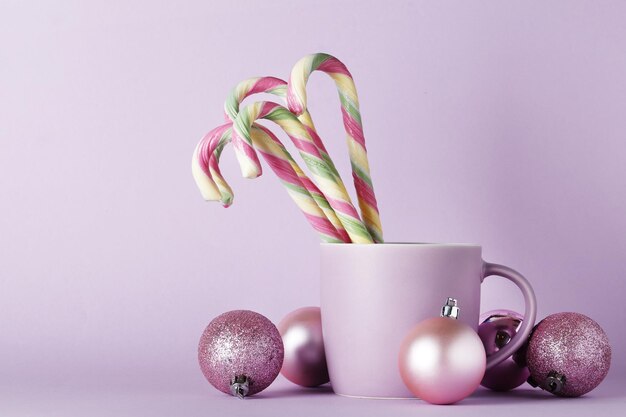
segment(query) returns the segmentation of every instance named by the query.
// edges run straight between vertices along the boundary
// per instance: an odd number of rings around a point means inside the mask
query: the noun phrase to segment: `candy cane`
[[[307,108],[306,84],[311,73],[317,70],[327,73],[334,80],[338,90],[352,167],[353,178],[363,219],[367,228],[375,242],[383,242],[382,230],[377,203],[374,192],[367,155],[357,94],[351,74],[342,62],[330,55],[319,53],[307,56],[298,61],[292,70],[288,85],[287,99],[289,110],[297,115],[303,114]]]
[[[331,166],[324,160],[307,129],[296,116],[284,107],[272,102],[256,102],[243,109],[239,114],[233,125],[233,131],[232,140],[237,152],[241,155],[238,159],[243,172],[250,172],[254,160],[241,144],[252,143],[251,128],[256,119],[266,119],[275,122],[286,132],[300,153],[312,174],[313,178],[326,197],[330,205],[334,210],[353,243],[373,243],[372,238],[351,202],[341,178],[335,175]],[[254,153],[253,146],[250,151]]]
[[[192,158],[192,175],[204,199],[208,201],[220,200],[229,189],[232,197],[232,190],[226,185],[227,189],[219,186],[214,179],[215,177],[208,167],[208,157],[203,159],[205,149],[212,137],[223,134],[223,125],[207,133],[199,142],[194,151]],[[221,180],[221,175],[218,176]]]
[[[278,78],[272,77],[256,77],[240,82],[230,93],[225,103],[224,108],[226,120],[234,121],[237,117],[240,104],[243,100],[251,95],[258,93],[267,93],[276,95],[284,99],[287,94],[287,82]],[[258,162],[256,155],[252,154],[253,150],[250,143],[247,139],[245,142],[238,144],[239,151],[237,152],[238,160],[244,160],[243,165],[240,163],[243,168],[242,175],[247,178],[255,178],[262,174],[262,168]],[[305,109],[298,117],[301,122],[305,125],[314,143],[318,148],[322,156],[333,170],[335,175],[339,175],[323,143],[316,130],[309,112]]]
[[[250,131],[251,143],[258,150],[286,188],[289,195],[304,214],[306,219],[320,235],[323,241],[337,243],[350,242],[346,232],[338,232],[320,207],[325,201],[321,192],[311,183],[315,191],[311,192],[300,177],[301,171],[293,159],[275,135],[265,127],[255,124]],[[211,158],[218,149],[220,142],[218,138],[222,139],[230,136],[232,131],[232,123],[229,122],[214,129],[203,137],[197,148],[196,158],[194,162],[203,173],[218,173],[222,179],[217,160]],[[225,181],[223,183],[230,189]]]
[[[286,99],[287,91],[287,82],[281,79],[274,77],[267,76],[265,77],[257,77],[248,79],[241,82],[234,88],[231,91],[224,104],[224,110],[227,121],[234,121],[238,115],[241,102],[246,98],[254,94],[261,93],[267,93],[275,95],[282,99]],[[318,135],[309,112],[305,109],[298,117],[301,122],[306,126],[316,145],[329,160],[325,146]]]
[[[212,130],[203,137],[196,148],[197,150],[192,161],[192,172],[201,172],[213,182],[218,190],[218,195],[211,198],[204,197],[208,201],[220,200],[224,207],[229,207],[232,203],[234,196],[232,189],[222,175],[218,164],[221,153],[224,147],[231,139],[232,123],[227,123]],[[202,184],[202,178],[199,179],[194,176],[199,189]],[[194,169],[194,165],[198,167]]]
[[[241,102],[251,95],[258,93],[268,93],[285,99],[288,84],[283,80],[273,77],[257,77],[242,81],[236,87],[232,89],[224,104],[224,110],[227,120],[233,121],[237,118]],[[322,210],[341,236],[347,237],[345,230],[331,206],[327,202],[325,197],[294,161],[294,168],[305,186],[315,199]],[[220,138],[220,145],[211,157],[216,159],[216,163],[209,165],[215,167],[212,172],[222,195],[222,202],[226,207],[232,203],[233,195],[232,191],[220,174],[218,164],[221,151],[226,144],[231,140],[230,136]],[[309,112],[305,111],[299,118],[308,124],[307,128],[322,156],[332,168],[335,175],[339,176],[321,140],[317,134]],[[216,136],[213,140],[218,140]]]

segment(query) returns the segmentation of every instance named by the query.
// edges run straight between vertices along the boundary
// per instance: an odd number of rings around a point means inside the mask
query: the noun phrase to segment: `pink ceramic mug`
[[[321,302],[322,324],[326,355],[332,387],[336,394],[361,397],[394,398],[408,398],[413,396],[403,383],[398,368],[398,356],[401,342],[410,329],[422,320],[439,315],[443,304],[448,297],[458,299],[461,320],[476,330],[479,323],[480,285],[485,277],[495,275],[509,279],[519,287],[525,299],[524,321],[519,331],[505,347],[488,359],[487,368],[497,365],[520,347],[527,338],[534,325],[536,314],[536,300],[531,286],[522,275],[505,266],[484,262],[481,256],[481,246],[468,244],[387,243],[370,245],[348,244],[321,244]]]

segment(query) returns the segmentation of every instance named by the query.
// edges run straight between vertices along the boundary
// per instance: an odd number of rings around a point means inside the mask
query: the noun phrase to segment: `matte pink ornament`
[[[481,315],[478,334],[482,341],[488,358],[489,357],[499,351],[502,347],[506,346],[513,337],[518,331],[523,321],[523,316],[516,312],[509,310],[493,310]],[[527,367],[518,365],[513,358],[509,357],[499,364],[486,371],[481,384],[490,389],[497,391],[506,391],[511,390],[523,384],[527,379],[530,373]]]
[[[582,314],[569,312],[564,312],[549,316],[536,325],[532,333],[526,349],[526,362],[531,374],[528,382],[558,396],[569,397],[576,397],[586,394],[598,386],[603,380],[609,371],[611,360],[611,348],[607,335],[597,322]]]
[[[263,390],[273,382],[279,373],[283,362],[284,350],[281,337],[276,327],[265,317],[255,312],[246,310],[236,310],[222,314],[211,321],[202,334],[198,348],[198,358],[201,369],[205,377],[214,387],[223,392],[242,398],[255,394]]]
[[[481,340],[473,329],[465,324],[456,320],[459,310],[454,299],[449,298],[442,312],[442,317],[436,317],[422,321],[409,332],[402,343],[399,356],[399,367],[401,376],[408,389],[419,398],[434,404],[450,404],[460,401],[473,393],[479,385],[486,369],[486,355]]]
[[[323,340],[321,322],[321,313],[319,307],[304,307],[289,313],[278,325],[278,329],[282,337],[285,351],[284,361],[281,371],[282,375],[292,382],[305,387],[314,387],[329,382],[329,378]]]

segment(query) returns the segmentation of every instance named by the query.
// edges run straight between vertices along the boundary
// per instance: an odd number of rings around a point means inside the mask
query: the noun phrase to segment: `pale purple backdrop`
[[[231,148],[226,150],[222,166],[236,193],[235,204],[228,210],[202,200],[190,174],[190,156],[200,136],[222,120],[222,103],[230,88],[245,77],[264,75],[287,77],[292,64],[306,54],[322,50],[337,56],[351,69],[358,88],[374,183],[387,241],[477,242],[484,246],[484,259],[507,264],[523,272],[535,287],[541,316],[569,309],[589,315],[605,328],[614,346],[613,376],[626,372],[624,327],[626,282],[626,3],[617,1],[477,2],[345,1],[244,1],[230,2],[100,1],[28,2],[4,0],[0,5],[0,383],[16,415],[21,409],[14,390],[35,387],[104,387],[193,391],[214,395],[197,368],[196,349],[199,334],[214,315],[235,308],[255,309],[276,322],[296,307],[318,304],[318,239],[269,169],[259,180],[241,180]],[[314,74],[309,84],[310,109],[334,159],[349,183],[349,164],[335,88],[326,75]],[[484,286],[483,308],[522,307],[521,298],[513,287],[490,278]]]

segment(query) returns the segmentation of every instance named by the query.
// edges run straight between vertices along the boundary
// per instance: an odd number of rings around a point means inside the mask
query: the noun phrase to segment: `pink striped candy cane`
[[[353,178],[363,219],[368,230],[375,242],[383,242],[382,228],[376,199],[373,188],[364,137],[357,93],[352,76],[344,64],[333,56],[326,54],[319,53],[307,56],[298,61],[292,70],[288,85],[287,99],[289,110],[297,115],[303,114],[307,108],[306,84],[312,72],[318,70],[326,73],[334,80],[338,90],[352,167]]]
[[[296,116],[284,107],[272,102],[256,102],[243,109],[239,114],[233,125],[233,141],[239,136],[243,142],[251,142],[251,128],[256,119],[266,119],[275,122],[286,132],[300,153],[312,174],[313,178],[326,197],[330,205],[334,210],[353,243],[373,243],[371,236],[361,221],[357,211],[351,203],[350,198],[340,177],[336,176],[333,170],[324,159],[304,125],[298,120]],[[251,163],[250,160],[240,160],[240,163]]]
[[[227,120],[233,121],[238,115],[241,102],[251,95],[259,93],[269,93],[285,99],[288,84],[283,80],[273,77],[258,77],[245,80],[232,89],[224,105],[224,110]],[[296,170],[302,181],[336,229],[341,236],[348,236],[344,228],[333,209],[327,202],[325,197],[296,164]],[[231,138],[219,138],[220,142],[219,146],[211,157],[216,159],[215,167],[212,172],[222,196],[222,203],[227,206],[232,203],[233,195],[232,191],[221,175],[218,165],[220,154],[222,149]],[[339,176],[323,144],[316,131],[309,113],[305,111],[299,118],[304,121],[305,125],[315,144],[319,149],[322,156],[332,168],[335,174]],[[217,136],[214,140],[218,140]]]
[[[251,130],[252,145],[258,150],[286,188],[290,196],[301,210],[307,220],[319,234],[323,241],[338,243],[349,241],[348,234],[339,232],[328,219],[320,207],[320,203],[310,191],[297,172],[301,171],[288,152],[274,134],[268,129],[260,125],[254,125]],[[204,172],[219,172],[218,160],[212,157],[220,143],[214,138],[228,136],[232,130],[232,123],[229,122],[212,130],[201,141],[198,147],[198,163]],[[311,182],[312,189],[317,190],[317,195],[322,195]]]

